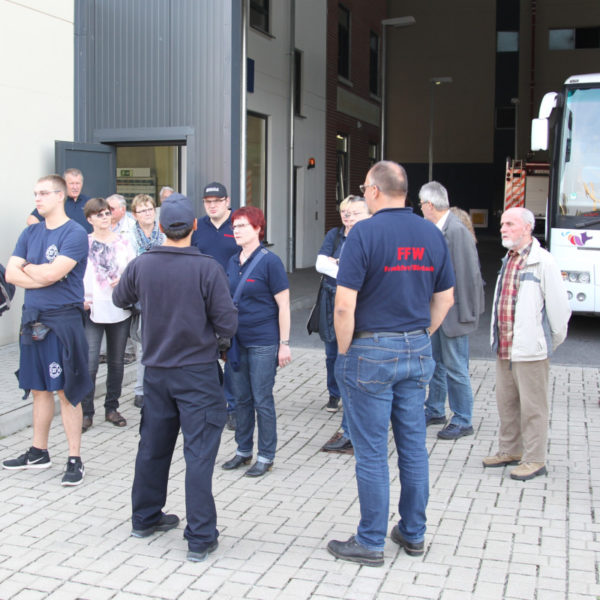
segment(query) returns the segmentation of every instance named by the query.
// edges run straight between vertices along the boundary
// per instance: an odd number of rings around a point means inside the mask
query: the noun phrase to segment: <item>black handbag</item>
[[[312,333],[319,333],[319,326],[321,314],[321,292],[322,292],[324,276],[322,274],[320,281],[319,289],[318,289],[316,301],[310,312],[307,323],[307,330],[309,335]],[[333,255],[337,249],[341,241],[343,228],[339,226],[338,233],[335,240],[332,255]]]
[[[321,302],[320,302],[323,280],[323,275],[320,281],[320,285],[317,294],[316,302],[314,304],[310,312],[307,323],[307,330],[309,335],[312,333],[318,333],[319,329]]]

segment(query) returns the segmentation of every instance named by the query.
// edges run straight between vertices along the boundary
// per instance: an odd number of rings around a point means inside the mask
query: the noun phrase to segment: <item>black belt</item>
[[[371,338],[376,336],[379,337],[399,337],[419,335],[427,334],[427,330],[423,328],[404,332],[392,332],[388,331],[374,332],[365,331],[355,332],[353,336],[353,339]]]

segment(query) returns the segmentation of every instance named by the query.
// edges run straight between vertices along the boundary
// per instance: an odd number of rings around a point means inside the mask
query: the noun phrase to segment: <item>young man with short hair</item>
[[[74,486],[82,483],[85,472],[80,455],[80,447],[82,428],[82,398],[93,388],[88,372],[88,347],[84,330],[84,291],[83,280],[88,254],[88,237],[83,228],[66,215],[64,205],[67,192],[65,181],[59,175],[49,175],[38,180],[34,189],[36,209],[43,218],[42,222],[27,227],[20,236],[6,269],[6,280],[26,290],[21,324],[19,386],[33,393],[33,445],[20,457],[2,462],[5,469],[43,469],[51,466],[48,445],[49,430],[54,414],[54,391],[59,395],[63,423],[69,447],[69,457],[61,485]]]

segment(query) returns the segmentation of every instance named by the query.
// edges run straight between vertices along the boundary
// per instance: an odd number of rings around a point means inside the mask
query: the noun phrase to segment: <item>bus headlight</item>
[[[584,302],[586,299],[586,295],[583,293],[578,293],[576,297],[579,302]]]
[[[590,272],[572,271],[561,271],[562,276],[563,280],[567,281],[571,283],[579,283],[586,284],[590,283],[591,279]]]

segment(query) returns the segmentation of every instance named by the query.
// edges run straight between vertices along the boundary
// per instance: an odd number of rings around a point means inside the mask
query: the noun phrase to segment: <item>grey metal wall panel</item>
[[[231,170],[232,136],[231,127],[232,101],[239,103],[238,82],[234,84],[234,96],[232,100],[232,61],[240,58],[232,56],[232,25],[234,13],[241,10],[241,2],[216,0],[76,0],[76,107],[75,131],[77,141],[91,142],[94,138],[94,131],[116,129],[156,129],[189,127],[195,133],[189,138],[195,146],[188,149],[188,194],[196,199],[206,181],[219,179],[231,187]]]

